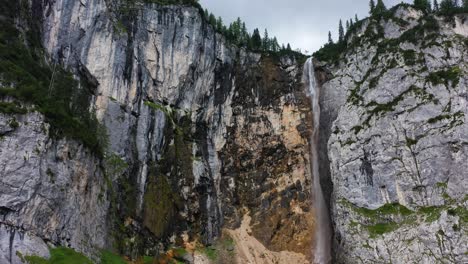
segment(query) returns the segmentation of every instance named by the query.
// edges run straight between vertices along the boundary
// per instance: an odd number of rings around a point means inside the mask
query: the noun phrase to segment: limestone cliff
[[[16,24],[22,34],[38,33],[44,52],[38,60],[45,60],[52,74],[61,67],[70,72],[80,84],[74,88],[89,92],[88,109],[105,127],[107,142],[101,154],[93,151],[77,138],[52,136],[48,129],[51,119],[13,93],[15,82],[2,80],[3,86],[13,86],[1,96],[4,103],[27,110],[0,112],[0,163],[2,167],[0,201],[0,263],[19,263],[24,255],[49,256],[47,245],[68,246],[97,260],[101,249],[110,249],[129,258],[161,255],[171,246],[193,248],[196,242],[215,247],[220,239],[234,240],[235,254],[228,252],[218,261],[232,263],[264,258],[270,263],[291,259],[307,264],[311,255],[314,219],[311,207],[311,188],[308,140],[310,109],[301,82],[302,57],[252,53],[231,45],[208,24],[198,8],[190,6],[166,6],[144,3],[131,4],[127,1],[84,0],[34,1],[8,1],[14,13],[2,14],[1,20]],[[247,242],[254,246],[249,249],[239,247]],[[194,262],[193,258],[184,256],[183,261]],[[53,76],[45,83],[53,85]]]
[[[387,17],[374,17],[361,21],[348,38],[348,48],[335,64],[318,64],[322,82],[322,130],[323,134],[322,151],[328,154],[330,165],[330,174],[333,185],[331,212],[335,231],[335,250],[338,263],[466,263],[468,246],[467,225],[467,170],[468,150],[467,125],[468,49],[467,45],[468,29],[467,16],[441,17],[425,14],[421,11],[403,5],[392,9]]]

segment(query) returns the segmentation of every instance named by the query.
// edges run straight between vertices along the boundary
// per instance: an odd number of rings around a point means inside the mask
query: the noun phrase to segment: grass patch
[[[391,232],[395,230],[399,227],[399,224],[398,224],[394,222],[389,222],[391,223],[379,223],[374,225],[366,226],[365,226],[369,233],[371,237],[375,237],[379,235],[383,235],[383,234]]]
[[[218,254],[217,249],[211,246],[210,246],[203,248],[201,251],[201,253],[208,257],[211,261],[216,261],[218,257]]]
[[[25,256],[24,259],[28,264],[94,264],[87,257],[82,254],[77,252],[70,248],[62,247],[58,247],[50,249],[50,259],[47,259],[36,256]]]
[[[122,257],[111,252],[111,251],[103,250],[101,256],[101,264],[127,264],[127,262],[122,259]]]
[[[433,222],[439,219],[441,214],[441,212],[445,209],[442,207],[435,206],[432,206],[428,207],[420,207],[418,211],[424,215],[425,215],[425,221],[428,222]]]
[[[398,215],[407,216],[412,214],[413,212],[404,206],[398,203],[393,203],[391,204],[386,204],[374,210],[355,206],[352,206],[353,210],[358,213],[368,218],[377,218],[381,216],[392,215]]]
[[[223,233],[223,234],[219,239],[215,241],[213,245],[207,246],[201,246],[197,248],[197,251],[206,256],[214,263],[232,263],[235,256],[235,242],[231,236],[227,233]]]

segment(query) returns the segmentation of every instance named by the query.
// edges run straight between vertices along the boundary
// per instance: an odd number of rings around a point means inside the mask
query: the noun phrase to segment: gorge
[[[210,24],[200,8],[185,0],[170,5],[163,1],[83,0],[4,0],[0,9],[0,263],[62,263],[67,256],[81,263],[447,263],[465,263],[468,251],[467,224],[468,112],[468,16],[464,13],[447,16],[425,12],[411,5],[400,4],[380,15],[374,15],[361,20],[349,29],[339,53],[325,47],[309,58],[297,52],[268,52],[254,51],[231,43]]]

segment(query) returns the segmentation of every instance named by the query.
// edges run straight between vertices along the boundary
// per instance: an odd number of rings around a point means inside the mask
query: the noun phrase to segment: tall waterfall
[[[313,112],[313,132],[312,132],[310,149],[311,155],[311,172],[313,179],[313,188],[316,223],[314,256],[314,264],[326,264],[331,262],[331,233],[328,213],[320,183],[319,167],[318,160],[318,153],[317,149],[319,136],[320,112],[319,97],[319,88],[316,81],[313,62],[312,58],[309,58],[304,65],[303,82],[308,88]]]

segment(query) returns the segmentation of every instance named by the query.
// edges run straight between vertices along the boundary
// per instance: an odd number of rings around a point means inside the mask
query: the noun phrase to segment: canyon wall
[[[102,157],[89,150],[78,141],[68,138],[56,139],[49,136],[47,120],[30,105],[26,113],[1,113],[0,118],[2,132],[0,162],[3,167],[0,198],[2,219],[1,261],[19,263],[21,255],[48,256],[47,244],[68,246],[96,259],[101,249],[111,249],[131,258],[164,253],[170,245],[185,246],[196,241],[205,245],[213,244],[227,236],[239,245],[253,245],[235,250],[237,254],[227,261],[243,263],[261,258],[271,263],[293,259],[300,263],[307,263],[312,254],[314,225],[314,216],[311,203],[311,183],[308,143],[311,117],[310,106],[301,82],[303,60],[301,56],[252,53],[231,45],[208,24],[199,8],[188,6],[162,6],[155,4],[129,4],[123,1],[85,0],[34,1],[30,1],[30,9],[17,12],[29,14],[38,25],[41,40],[49,65],[63,67],[91,89],[90,109],[105,126],[108,143]],[[24,32],[32,27],[16,18]],[[8,124],[16,121],[14,128]]]
[[[468,151],[467,124],[468,50],[467,46],[468,26],[466,14],[449,17],[431,16],[405,5],[391,9],[391,17],[364,19],[348,39],[348,48],[335,64],[316,64],[322,76],[322,130],[330,136],[322,138],[322,152],[329,155],[322,160],[329,160],[330,174],[333,185],[331,200],[335,234],[335,250],[338,263],[466,263],[467,241],[467,182],[466,178]]]

